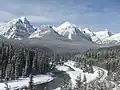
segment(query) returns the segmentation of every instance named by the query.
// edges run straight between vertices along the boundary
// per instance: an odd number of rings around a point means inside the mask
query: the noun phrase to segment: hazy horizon
[[[14,18],[18,18],[22,16],[27,17],[28,19],[33,25],[38,26],[43,25],[41,24],[46,24],[58,26],[59,25],[66,21],[68,21],[74,24],[75,24],[81,28],[91,28],[91,26],[94,30],[98,29],[102,30],[107,28],[109,30],[113,32],[119,32],[120,25],[119,27],[120,19],[120,10],[119,12],[120,6],[120,1],[118,0],[96,0],[56,0],[25,0],[27,1],[21,0],[1,0],[0,7],[0,23],[7,22],[13,19]]]

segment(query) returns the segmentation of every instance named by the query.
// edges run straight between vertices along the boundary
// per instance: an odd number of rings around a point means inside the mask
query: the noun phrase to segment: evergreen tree
[[[22,70],[23,66],[22,68],[23,60],[23,56],[21,51],[19,51],[19,52],[16,56],[15,71],[15,75],[16,77],[21,76],[22,76],[22,72],[23,68]]]
[[[38,57],[36,53],[33,60],[32,69],[33,74],[37,74],[37,67],[38,69],[37,65],[37,61]]]
[[[29,88],[30,90],[34,90],[33,87],[34,89],[33,84],[33,75],[31,73],[29,76],[29,81],[30,79],[29,84]]]
[[[82,88],[83,83],[81,78],[81,74],[77,77],[76,82],[76,89],[79,90]]]
[[[87,88],[87,84],[86,83],[87,79],[85,75],[84,75],[83,79],[82,83],[83,81],[83,87],[84,89],[82,90],[86,90]]]
[[[16,55],[12,56],[11,62],[12,60],[12,65],[11,68],[12,66],[10,74],[10,78],[13,79],[15,78],[15,64],[16,56],[14,56]]]
[[[25,69],[24,74],[25,76],[29,76],[30,73],[29,62],[30,64],[29,59],[30,61],[29,51],[26,57]]]
[[[60,90],[72,90],[72,85],[69,75],[65,75],[68,76],[68,80],[67,78],[64,78],[64,81],[61,83]]]
[[[9,86],[7,82],[7,81],[4,82],[5,86],[4,88],[6,89],[4,90],[10,90]]]

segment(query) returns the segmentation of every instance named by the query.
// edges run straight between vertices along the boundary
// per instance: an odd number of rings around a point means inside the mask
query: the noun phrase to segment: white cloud
[[[4,22],[0,22],[0,26],[6,23]]]
[[[52,23],[56,21],[55,19],[50,18],[43,16],[39,16],[29,15],[27,15],[23,17],[26,17],[30,22],[35,23]]]
[[[14,18],[17,18],[17,16],[11,13],[3,11],[0,11],[0,22],[3,22],[8,21]]]
[[[52,23],[56,22],[56,20],[48,17],[43,16],[31,15],[27,15],[23,16],[26,17],[30,22],[35,23]],[[20,17],[21,16],[18,16],[14,14],[4,11],[0,11],[0,25],[4,23],[5,22],[12,20],[12,19]]]

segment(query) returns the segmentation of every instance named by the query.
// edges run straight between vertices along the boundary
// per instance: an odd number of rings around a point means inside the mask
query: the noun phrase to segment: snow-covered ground
[[[77,84],[76,83],[75,79],[76,81],[77,77],[78,76],[81,74],[81,78],[83,79],[84,75],[86,76],[87,80],[87,82],[89,82],[97,78],[98,76],[98,68],[94,67],[94,71],[96,72],[92,73],[94,74],[90,73],[85,72],[87,73],[82,72],[84,71],[78,68],[74,67],[75,63],[74,61],[69,61],[65,63],[63,64],[65,65],[60,66],[59,64],[56,68],[61,71],[66,71],[69,75],[71,79],[73,85]],[[69,67],[70,67],[75,71],[69,71]],[[67,68],[67,66],[68,66],[68,67]]]
[[[105,79],[107,76],[108,71],[102,68],[94,66],[94,68],[93,68],[95,72],[93,74],[89,73],[84,73],[81,69],[77,68],[73,65],[75,65],[75,62],[71,61],[67,61],[69,62],[63,63],[65,64],[61,66],[61,65],[56,66],[57,69],[61,71],[66,71],[69,75],[71,78],[71,79],[73,86],[74,86],[76,82],[75,81],[78,75],[79,77],[80,73],[81,75],[82,80],[85,74],[86,75],[87,81],[88,82],[89,82],[96,79],[98,76],[98,71],[99,71],[103,72],[101,76],[100,80],[103,80],[101,81],[105,80]],[[120,90],[120,89],[116,83],[112,82],[110,83],[112,83],[116,86],[112,89],[115,90]],[[70,71],[69,68],[70,67],[76,71]],[[53,90],[60,90],[60,87],[57,88]]]
[[[77,77],[78,76],[81,74],[81,78],[83,79],[84,75],[86,76],[87,80],[87,82],[89,82],[97,78],[98,76],[98,70],[99,69],[95,68],[94,69],[95,72],[93,73],[89,73],[85,72],[87,73],[82,72],[84,71],[78,68],[74,67],[75,63],[76,62],[70,61],[65,63],[66,66],[70,66],[71,68],[75,70],[76,71],[68,71],[66,72],[70,75],[71,79],[71,80],[74,86],[76,83],[75,79],[76,81]]]
[[[101,71],[103,71],[103,74],[101,78],[102,81],[107,77],[108,71],[104,69],[99,67],[94,67],[97,68]]]
[[[55,89],[53,90],[60,90],[62,88],[59,87]]]
[[[62,71],[68,71],[69,69],[70,68],[64,65],[57,65],[56,68],[57,70]]]
[[[94,73],[93,74],[91,73],[86,73],[88,72],[84,73],[81,69],[75,67],[75,63],[77,63],[73,61],[69,61],[65,63],[63,64],[65,65],[60,66],[62,65],[58,65],[56,68],[61,71],[66,71],[69,75],[71,77],[72,85],[75,86],[76,82],[75,80],[77,79],[77,75],[78,77],[81,73],[81,77],[83,80],[84,75],[85,75],[87,79],[87,83],[88,82],[92,81],[98,78],[98,73],[100,70],[101,74],[101,78],[99,79],[104,80],[107,75],[108,71],[107,73],[107,70],[94,66],[93,69],[94,69]],[[69,68],[70,67],[75,71],[70,71]],[[54,90],[60,90],[60,87],[59,87]],[[114,90],[116,90],[115,88]]]
[[[8,82],[9,88],[12,90],[19,88],[21,88],[29,85],[29,78],[24,78],[23,80],[23,78],[19,80],[12,80]],[[34,75],[33,81],[35,85],[37,84],[41,84],[52,81],[54,79],[49,75],[36,75],[35,77]],[[0,83],[0,90],[5,90],[6,85],[4,83]]]

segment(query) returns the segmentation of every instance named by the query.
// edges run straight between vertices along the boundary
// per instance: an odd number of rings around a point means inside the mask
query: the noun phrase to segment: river
[[[60,72],[54,73],[54,80],[50,82],[43,84],[37,85],[35,86],[35,90],[53,90],[59,87],[60,87],[61,83],[62,83],[66,80],[70,80],[70,78],[67,74],[67,73],[63,71],[58,71]],[[75,71],[73,69],[69,68],[69,71]]]

